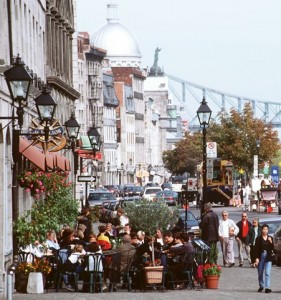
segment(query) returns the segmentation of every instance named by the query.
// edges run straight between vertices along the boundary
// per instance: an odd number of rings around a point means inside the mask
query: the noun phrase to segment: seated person
[[[56,237],[56,233],[52,230],[47,232],[47,237],[46,242],[48,249],[50,249],[53,253],[53,251],[55,252],[60,249],[60,245],[59,245]]]
[[[136,250],[135,251],[136,248],[132,245],[131,244],[131,239],[130,235],[124,235],[122,238],[122,244],[117,246],[116,249],[105,251],[103,251],[103,254],[108,255],[112,255],[112,259],[111,264],[109,267],[111,271],[110,278],[111,282],[111,286],[113,290],[116,290],[116,283],[119,282],[120,276],[120,274],[125,273],[123,272],[127,271],[133,260]]]
[[[88,265],[89,267],[89,271],[91,271],[95,270],[99,272],[103,272],[103,264],[102,259],[94,260],[94,258],[92,257],[85,256],[82,266],[85,271],[88,271]],[[100,247],[97,243],[90,243],[90,245],[88,247],[87,255],[92,254],[102,254],[102,251]],[[90,284],[89,286],[90,278],[90,274],[86,272],[84,272],[83,277],[83,285],[82,292],[90,292]],[[98,265],[94,265],[97,263],[98,263]]]
[[[29,262],[33,262],[33,257],[34,256],[34,258],[39,258],[43,257],[44,253],[43,247],[39,242],[37,239],[34,243],[35,244],[30,244],[23,248],[22,247],[19,249],[20,251],[33,254],[33,255],[29,255],[26,257],[26,261]]]
[[[111,244],[109,239],[107,235],[106,237],[106,227],[107,226],[101,225],[97,228],[99,229],[99,233],[97,237],[97,242],[101,247],[102,250],[107,250],[111,249]]]
[[[188,234],[183,232],[179,238],[178,234],[175,238],[176,241],[180,238],[181,242],[179,242],[174,246],[172,246],[169,250],[169,254],[171,257],[171,259],[168,259],[167,263],[170,271],[173,273],[174,281],[177,281],[178,283],[177,289],[183,289],[184,287],[183,276],[182,272],[184,269],[191,268],[193,263],[192,259],[194,251],[194,249],[192,243],[190,243],[190,238]]]
[[[81,244],[76,244],[73,251],[68,258],[67,258],[62,267],[64,272],[69,272],[78,273],[82,272],[83,268],[82,263],[82,259],[86,252]],[[74,277],[69,275],[66,275],[66,288],[70,291],[74,291],[73,285],[74,283]]]
[[[140,259],[140,261],[144,261],[145,264],[148,258],[151,262],[152,258],[152,244],[153,242],[155,259],[160,259],[161,253],[161,244],[155,241],[155,238],[150,236],[146,236],[144,244],[141,245],[136,248],[136,253]],[[146,258],[145,259],[145,254],[147,254]],[[142,258],[144,255],[144,260]]]

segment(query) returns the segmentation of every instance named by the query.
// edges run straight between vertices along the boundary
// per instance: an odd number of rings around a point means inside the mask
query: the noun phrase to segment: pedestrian
[[[239,267],[242,267],[244,262],[243,254],[243,250],[245,250],[247,258],[251,266],[250,247],[247,238],[248,233],[252,225],[247,219],[248,217],[246,212],[243,212],[242,215],[242,219],[236,224],[239,229],[239,232],[237,236],[236,235],[237,246],[238,244],[239,260]]]
[[[280,201],[281,197],[281,178],[280,181],[279,181],[277,189],[278,189],[277,194],[278,192],[278,198]]]
[[[228,213],[225,209],[223,212],[222,210],[222,220],[220,220],[219,230],[218,231],[221,244],[223,259],[223,265],[226,267],[232,267],[235,265],[234,256],[234,252],[233,248],[234,240],[235,236],[239,233],[239,229],[237,226],[234,221],[228,218]]]
[[[250,200],[251,188],[249,184],[250,183],[247,183],[245,188],[244,189],[244,201],[243,210],[247,210],[250,211]]]
[[[270,288],[270,274],[272,265],[272,261],[271,254],[274,249],[273,241],[272,237],[268,235],[268,231],[269,227],[267,224],[263,224],[261,228],[261,235],[260,235],[256,238],[255,247],[255,254],[256,258],[255,260],[255,264],[258,268],[258,275],[259,287],[258,292],[262,292],[265,287],[265,293],[269,293],[273,291]]]
[[[204,205],[204,209],[205,213],[203,215],[202,222],[201,220],[200,227],[202,231],[202,239],[205,243],[211,247],[214,243],[217,247],[217,243],[219,240],[219,236],[218,232],[219,226],[219,218],[217,214],[212,210],[212,206],[211,203],[205,203]]]
[[[255,243],[256,239],[261,233],[261,229],[259,225],[259,221],[258,218],[254,217],[252,221],[252,226],[250,229],[246,238],[247,243],[250,245],[250,252],[252,267],[255,267],[254,262],[255,264]]]

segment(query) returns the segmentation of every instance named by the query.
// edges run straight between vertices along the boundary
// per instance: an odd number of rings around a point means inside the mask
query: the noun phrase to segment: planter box
[[[153,266],[151,267],[145,267],[144,269],[146,281],[149,284],[157,284],[162,283],[163,273],[163,266]]]

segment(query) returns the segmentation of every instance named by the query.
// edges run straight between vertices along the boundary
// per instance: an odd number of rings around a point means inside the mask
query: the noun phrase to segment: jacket
[[[268,236],[266,242],[260,234],[256,239],[255,244],[255,259],[260,259],[262,254],[264,250],[265,251],[267,252],[267,259],[272,262],[271,253],[274,249],[273,240],[271,236]],[[271,238],[272,242],[272,243],[270,242],[268,238]]]
[[[255,245],[255,236],[254,227],[252,226],[249,231],[246,238],[246,244],[253,245]],[[258,226],[258,231],[257,236],[261,235],[261,228],[262,227]]]
[[[239,231],[237,235],[237,237],[243,241],[243,240],[246,241],[247,237],[247,236],[244,238],[242,238],[242,226],[243,222],[240,220],[240,221],[236,223],[238,224],[236,224],[239,229]],[[248,229],[249,229],[247,234],[249,233],[250,229],[252,226],[252,225],[247,219],[246,221],[248,224]]]
[[[208,243],[220,241],[219,240],[218,230],[219,226],[219,219],[217,214],[211,210],[207,212],[206,213],[203,218],[201,224],[200,222],[200,227],[202,230],[202,240]]]

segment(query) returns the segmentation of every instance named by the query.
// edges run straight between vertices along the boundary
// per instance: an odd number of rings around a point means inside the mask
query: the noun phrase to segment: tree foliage
[[[126,213],[129,219],[130,223],[135,230],[141,230],[150,235],[154,235],[157,228],[162,228],[160,229],[166,230],[174,227],[178,220],[178,216],[177,209],[168,207],[165,203],[161,202],[150,202],[147,200],[141,200],[136,202],[129,202],[126,205]]]
[[[232,108],[229,113],[224,112],[219,115],[219,122],[211,122],[207,132],[207,141],[217,142],[218,152],[218,157],[224,159],[232,161],[236,169],[242,169],[247,173],[253,172],[253,159],[254,155],[259,155],[259,170],[263,167],[264,162],[272,163],[273,159],[277,156],[280,149],[280,145],[277,131],[273,130],[271,125],[266,124],[263,120],[254,117],[252,108],[250,103],[246,103],[241,113]],[[182,174],[185,172],[194,173],[196,166],[202,162],[202,133],[197,132],[193,134],[189,132],[185,134],[184,138],[175,145],[175,149],[163,152],[163,160],[166,168],[172,173],[176,175]],[[260,140],[260,147],[257,147],[256,141]]]
[[[27,211],[14,222],[14,231],[15,231],[19,246],[24,247],[37,240],[42,243],[46,238],[47,231],[52,230],[58,231],[61,225],[65,224],[74,225],[78,212],[78,202],[73,198],[72,188],[73,187],[66,183],[65,175],[61,178],[58,174],[55,176],[48,176],[48,184],[45,183],[46,188],[45,193],[46,199],[36,200],[31,209]]]
[[[260,168],[262,167],[263,162],[267,162],[271,163],[273,158],[276,156],[280,146],[277,131],[273,130],[271,126],[267,124],[262,120],[254,117],[252,108],[250,103],[246,103],[242,112],[239,112],[234,109],[231,109],[230,113],[221,113],[219,117],[219,123],[211,123],[208,129],[208,140],[215,142],[217,142],[218,148],[218,157],[224,158],[232,161],[236,169],[242,169],[248,172],[253,172],[253,157],[258,154],[259,158]],[[260,140],[260,147],[257,147],[257,140]]]
[[[166,167],[171,173],[176,175],[180,175],[186,172],[193,174],[195,173],[196,167],[202,160],[203,151],[202,148],[202,134],[199,132],[194,133],[186,132],[184,138],[177,143],[175,149],[169,150],[163,152],[163,161]]]

